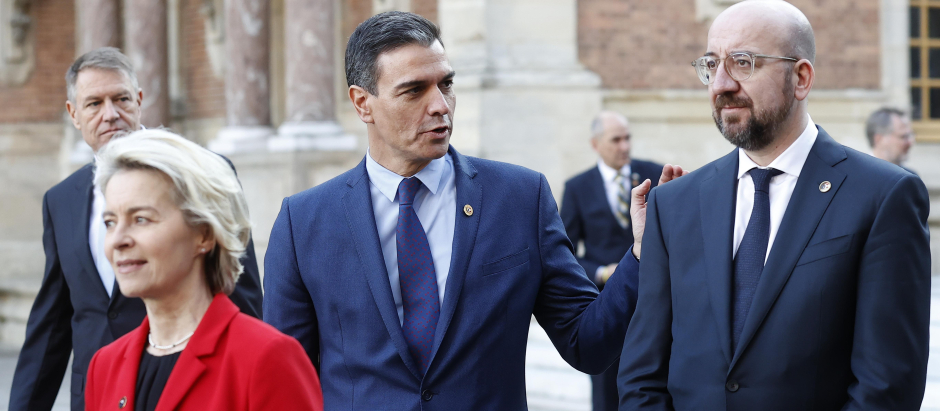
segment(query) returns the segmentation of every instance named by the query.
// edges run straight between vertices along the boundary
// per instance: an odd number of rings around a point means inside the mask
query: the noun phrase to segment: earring
[[[200,251],[200,253],[205,254],[207,252],[206,248],[201,248]]]

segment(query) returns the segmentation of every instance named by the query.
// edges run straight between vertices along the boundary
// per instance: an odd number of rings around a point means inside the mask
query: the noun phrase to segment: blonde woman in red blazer
[[[113,141],[99,152],[95,184],[104,192],[105,252],[112,264],[120,291],[127,297],[142,297],[148,314],[139,328],[99,350],[90,362],[85,399],[86,410],[168,411],[173,410],[323,410],[319,379],[300,343],[258,320],[242,314],[226,295],[231,294],[242,268],[240,261],[250,236],[247,209],[242,189],[225,159],[174,134],[160,130],[143,130]]]

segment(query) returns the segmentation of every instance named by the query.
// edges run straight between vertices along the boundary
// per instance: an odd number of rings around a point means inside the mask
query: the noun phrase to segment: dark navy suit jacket
[[[622,339],[635,302],[636,263],[629,274],[614,275],[600,295],[575,258],[546,179],[537,172],[507,164],[463,156],[451,149],[454,162],[457,199],[452,258],[429,368],[422,375],[406,346],[393,298],[375,223],[365,162],[330,181],[285,199],[271,235],[265,259],[265,321],[299,340],[320,372],[326,410],[526,410],[525,357],[530,318],[534,315],[564,359],[577,369],[594,374],[607,368],[619,355]],[[472,216],[463,211],[466,204],[472,207]]]
[[[632,226],[624,229],[615,217],[607,200],[606,188],[599,170],[596,166],[566,181],[560,213],[568,236],[575,248],[580,241],[584,241],[585,255],[577,259],[587,274],[601,289],[604,285],[597,283],[595,273],[599,267],[619,262],[633,243]],[[634,159],[631,163],[631,175],[635,174],[637,184],[647,179],[651,180],[651,187],[657,186],[663,169],[660,164]]]
[[[900,168],[838,144],[822,128],[804,164],[764,268],[737,347],[731,347],[732,247],[738,156],[736,151],[682,178],[651,191],[641,265],[639,304],[626,337],[620,365],[621,410],[919,410],[924,395],[927,363],[930,292],[930,255],[927,222],[929,207],[927,191],[921,179]]]
[[[68,365],[70,354],[74,353],[71,380],[71,407],[73,411],[83,411],[86,370],[93,355],[97,350],[139,326],[147,313],[141,299],[123,297],[116,282],[110,299],[100,278],[89,247],[89,219],[93,197],[94,165],[88,164],[45,193],[43,204],[43,243],[46,259],[44,278],[28,318],[25,342],[19,356],[11,390],[9,410],[14,411],[51,410]],[[231,298],[245,314],[260,317],[262,294],[253,243],[249,242],[247,256],[243,259],[244,271]]]

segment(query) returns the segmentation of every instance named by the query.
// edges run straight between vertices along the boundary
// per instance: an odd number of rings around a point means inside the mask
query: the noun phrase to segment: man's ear
[[[69,114],[74,127],[79,130],[81,130],[81,125],[77,118],[77,113],[78,109],[75,104],[73,104],[70,100],[66,100],[66,109]]]
[[[138,92],[138,100],[137,102],[139,107],[142,106],[142,103],[144,95],[142,89],[139,89]]]
[[[374,96],[363,88],[356,85],[349,86],[348,93],[349,97],[360,119],[365,123],[370,124],[374,123],[371,107],[372,99]]]
[[[807,98],[814,83],[815,77],[815,70],[811,62],[805,59],[803,59],[795,63],[793,75],[795,76],[794,94],[797,100],[802,101]]]

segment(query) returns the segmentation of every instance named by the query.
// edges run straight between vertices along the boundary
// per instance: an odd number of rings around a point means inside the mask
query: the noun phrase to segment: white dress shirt
[[[771,179],[769,186],[770,218],[770,226],[769,241],[764,262],[769,255],[781,222],[803,166],[818,135],[818,131],[812,119],[807,114],[807,126],[799,137],[767,167],[760,167],[748,157],[744,150],[738,149],[739,161],[738,178],[734,232],[733,255],[735,255],[743,238],[752,212],[755,190],[753,180],[748,172],[753,168],[757,167],[762,169],[773,168],[784,172]]]
[[[105,289],[110,297],[112,293],[115,280],[115,275],[111,265],[104,252],[104,239],[106,231],[102,214],[105,207],[105,200],[99,187],[95,186],[93,189],[94,197],[90,215],[89,234],[89,246],[97,270]]]
[[[609,166],[602,160],[598,160],[598,166],[604,185],[608,203],[612,212],[616,216],[618,211],[619,195],[620,188],[615,179],[617,175],[617,170]],[[628,163],[619,170],[624,176],[622,183],[628,194],[630,193],[632,181],[631,180],[631,165]]]
[[[413,206],[427,236],[437,279],[440,303],[443,304],[446,282],[450,267],[457,210],[456,205],[455,171],[451,156],[448,152],[444,157],[434,160],[415,175],[423,184],[416,195]],[[373,210],[381,246],[394,300],[400,321],[403,322],[403,306],[399,278],[397,254],[397,239],[396,235],[399,215],[398,186],[404,178],[380,165],[367,152],[366,167],[369,178]]]

